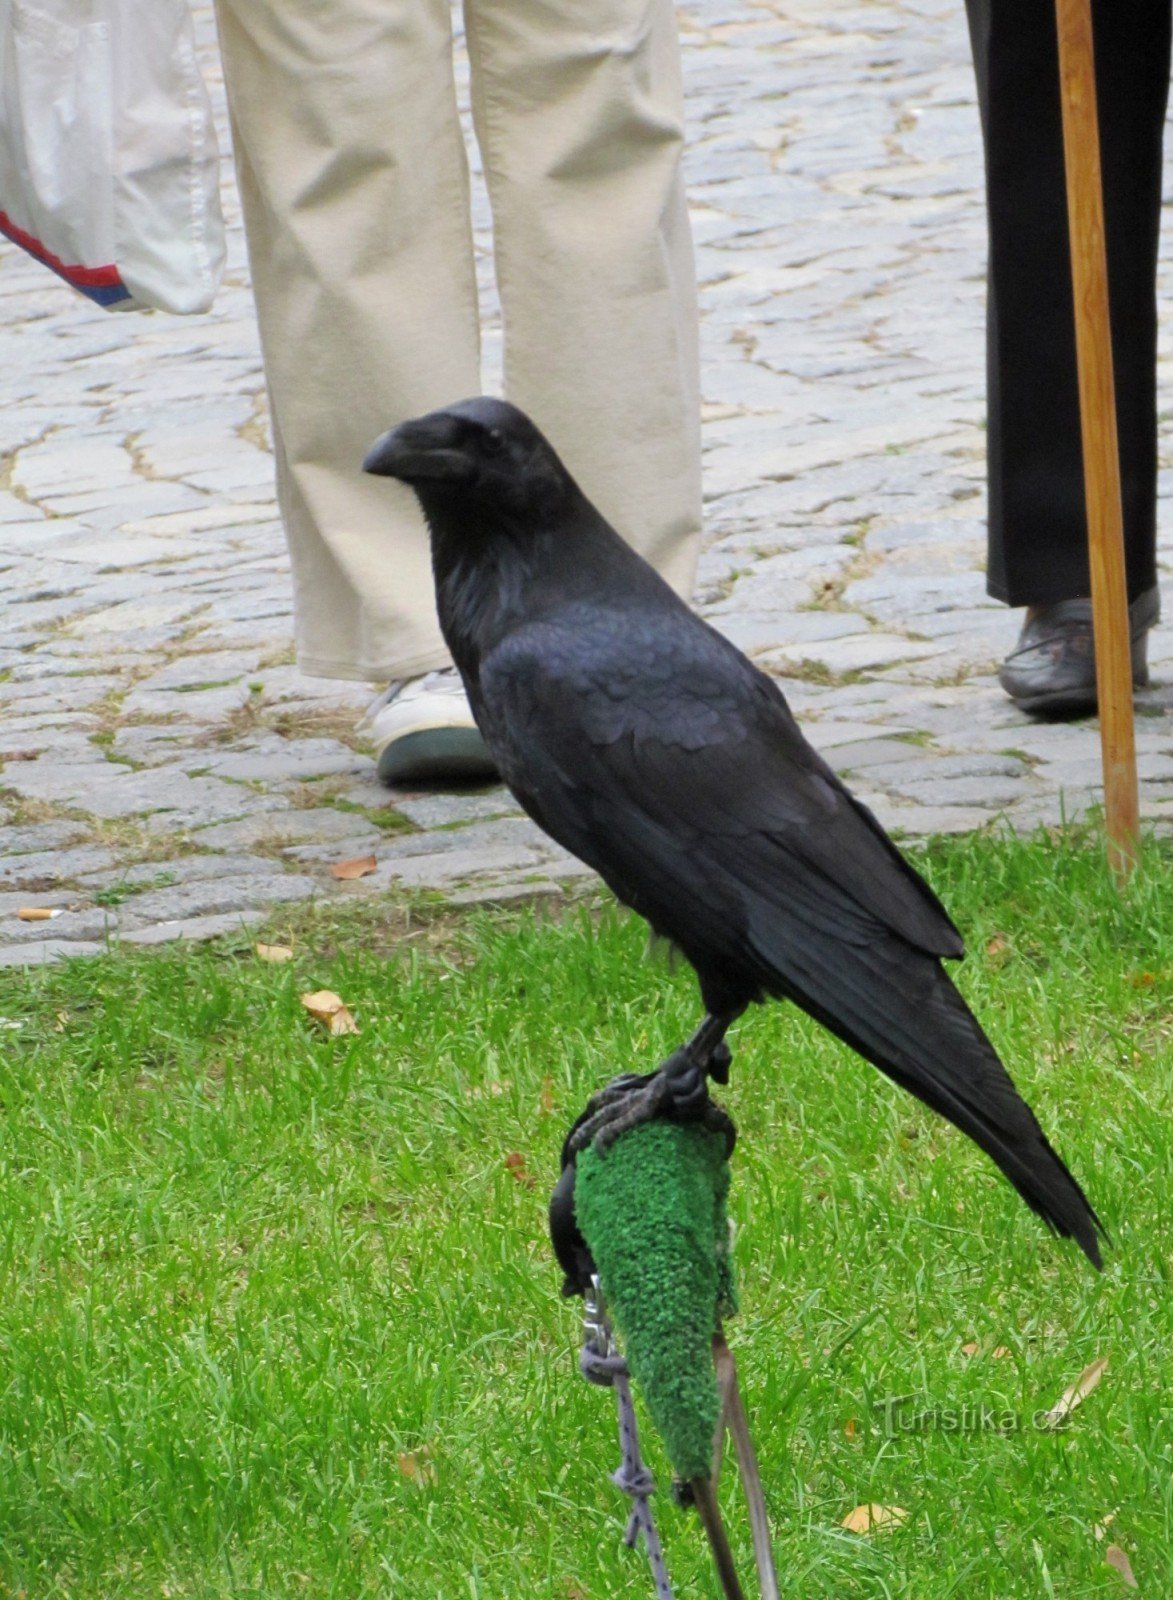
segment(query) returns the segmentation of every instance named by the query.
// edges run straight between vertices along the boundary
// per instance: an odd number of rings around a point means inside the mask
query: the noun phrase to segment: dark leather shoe
[[[1091,599],[1077,598],[1037,608],[1024,625],[1016,647],[1007,658],[998,676],[1003,689],[1023,710],[1041,716],[1060,719],[1095,713],[1097,704]],[[1155,586],[1133,601],[1129,608],[1133,684],[1139,687],[1148,683],[1147,636],[1160,614],[1159,591]]]

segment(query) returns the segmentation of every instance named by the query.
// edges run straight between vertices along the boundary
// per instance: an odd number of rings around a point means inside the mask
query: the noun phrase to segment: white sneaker
[[[368,727],[376,750],[376,774],[382,782],[399,785],[413,781],[488,780],[497,777],[496,768],[474,720],[460,677],[453,667],[391,685],[368,710],[360,725]]]

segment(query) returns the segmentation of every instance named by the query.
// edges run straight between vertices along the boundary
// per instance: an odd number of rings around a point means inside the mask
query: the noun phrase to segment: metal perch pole
[[[1056,0],[1065,165],[1072,273],[1096,670],[1109,859],[1118,879],[1126,879],[1139,855],[1139,824],[1128,606],[1124,553],[1120,471],[1110,326],[1102,180],[1090,0]]]

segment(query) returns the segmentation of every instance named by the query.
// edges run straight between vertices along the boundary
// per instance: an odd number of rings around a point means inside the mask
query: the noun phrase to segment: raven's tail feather
[[[763,986],[792,999],[881,1070],[972,1138],[995,1162],[1026,1202],[1059,1236],[1073,1238],[1095,1267],[1102,1267],[1099,1238],[1107,1233],[1077,1182],[1047,1140],[972,1013],[937,960],[892,937],[852,946],[836,940],[834,950],[817,948],[823,941],[806,930],[801,946],[770,916],[764,928],[751,929],[751,942],[769,972]]]

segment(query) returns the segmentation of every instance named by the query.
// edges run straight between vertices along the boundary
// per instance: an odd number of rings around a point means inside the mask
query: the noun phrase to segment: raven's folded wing
[[[633,850],[653,869],[672,874],[704,857],[763,893],[772,887],[795,913],[816,916],[853,941],[887,930],[927,953],[949,958],[963,955],[962,939],[932,891],[900,855],[873,817],[806,742],[775,685],[709,628],[691,615],[628,616],[619,630],[613,615],[578,608],[556,622],[535,623],[514,632],[482,661],[480,687],[485,731],[506,777],[545,828],[609,879]]]

